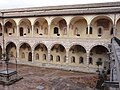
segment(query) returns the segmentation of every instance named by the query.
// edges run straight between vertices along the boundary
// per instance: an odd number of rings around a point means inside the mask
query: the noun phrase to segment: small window
[[[71,58],[71,63],[75,63],[75,57],[73,55]]]
[[[93,64],[93,60],[91,56],[89,59],[89,64]]]
[[[113,29],[114,31],[113,26],[110,31],[110,35],[113,35]]]
[[[46,60],[46,54],[43,54],[43,60]]]
[[[26,53],[22,52],[21,58],[25,58],[25,54]]]
[[[50,61],[53,61],[53,55],[50,55]]]
[[[13,27],[13,33],[15,33],[15,29]]]
[[[99,27],[98,30],[98,37],[101,37],[102,35],[103,28],[101,27]]]
[[[28,28],[28,33],[30,33],[30,28]]]
[[[86,29],[86,34],[88,34],[88,26]]]
[[[83,64],[84,62],[83,61],[83,57],[80,57],[79,60],[79,64]]]
[[[60,56],[56,56],[56,62],[60,62]]]
[[[44,33],[46,36],[48,34],[48,30],[49,29],[45,28]]]
[[[67,35],[67,28],[65,26],[63,29],[63,35]]]
[[[36,30],[36,34],[38,34],[38,27]]]
[[[36,60],[39,60],[39,54],[37,52],[36,56]]]
[[[92,31],[92,27],[90,27],[90,34],[92,34],[93,30]]]
[[[58,27],[55,27],[54,30],[54,34],[58,34],[59,32]]]
[[[76,27],[74,31],[74,35],[77,35],[78,33],[78,28]]]

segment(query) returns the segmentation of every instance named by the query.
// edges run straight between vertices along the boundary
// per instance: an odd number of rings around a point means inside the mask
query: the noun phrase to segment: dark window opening
[[[93,31],[91,26],[90,29],[90,34],[92,34],[92,30]]]
[[[93,64],[93,60],[91,56],[89,59],[89,64]]]
[[[58,27],[55,27],[54,30],[54,34],[58,34],[59,32]]]

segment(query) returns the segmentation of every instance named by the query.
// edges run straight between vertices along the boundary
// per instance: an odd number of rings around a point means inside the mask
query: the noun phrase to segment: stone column
[[[69,23],[67,26],[67,35],[69,38]]]
[[[34,25],[32,25],[32,38],[34,35]]]
[[[48,49],[48,62],[50,62],[50,49]]]
[[[69,50],[66,50],[66,65],[70,64],[69,63]]]
[[[32,63],[34,63],[34,50],[32,50]]]
[[[89,60],[90,54],[91,53],[87,52],[86,59],[86,67],[89,73]]]
[[[19,36],[19,25],[17,25],[17,31],[16,31],[18,38]]]
[[[50,33],[50,25],[48,25],[48,36],[50,37],[51,36]]]
[[[90,24],[88,24],[88,36],[90,33]]]
[[[19,61],[19,53],[20,55],[19,51],[19,47],[17,47],[17,61]]]

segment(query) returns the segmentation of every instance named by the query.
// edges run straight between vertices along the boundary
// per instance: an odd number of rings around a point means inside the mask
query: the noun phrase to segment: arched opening
[[[94,46],[90,51],[90,53],[89,64],[90,64],[96,67],[97,67],[96,63],[99,59],[100,60],[102,61],[102,65],[101,68],[106,67],[108,70],[109,68],[109,58],[107,54],[108,50],[107,48],[101,45],[96,45],[98,46]]]
[[[74,66],[78,65],[78,66],[82,64],[80,63],[86,64],[86,59],[85,61],[87,54],[86,56],[86,51],[84,47],[80,45],[73,45],[69,50],[69,64],[72,65],[76,65]],[[84,62],[83,60],[84,58]]]
[[[19,35],[22,36],[32,36],[32,33],[31,28],[32,30],[31,22],[27,19],[22,19],[21,21],[20,19],[19,26]]]
[[[81,17],[75,17],[71,19],[69,27],[69,36],[75,38],[76,37],[77,38],[81,37],[79,38],[86,38],[86,34],[88,34],[88,27],[87,29],[88,25],[87,27],[87,22],[85,18]]]
[[[8,55],[10,59],[15,59],[17,57],[17,53],[16,46],[13,42],[10,42],[6,47],[6,52]]]
[[[66,20],[60,17],[53,19],[50,26],[51,32],[50,31],[51,36],[55,37],[58,36],[66,37],[67,33],[67,25]]]
[[[113,27],[113,23],[111,19],[112,18],[110,18],[106,16],[97,16],[99,17],[95,17],[92,21],[90,25],[93,29],[93,34],[90,36],[93,38],[98,38],[96,37],[100,38],[98,37],[103,38],[110,38],[111,36],[110,31],[111,33],[111,28]]]
[[[48,49],[47,48],[44,44],[40,43],[39,43],[35,46],[34,51],[34,57],[38,56],[37,57],[39,56],[39,58],[34,58],[35,61],[47,62],[48,58],[47,60],[48,56],[47,58],[48,53]]]
[[[20,32],[20,36],[21,36],[25,35],[23,33],[23,27],[20,27],[20,31],[18,32]]]
[[[44,18],[39,18],[35,20],[34,27],[34,36],[36,37],[43,36],[41,37],[46,36],[48,35],[48,23],[46,19]]]
[[[32,61],[32,52],[31,54],[32,50],[31,52],[31,47],[28,43],[24,43],[20,46],[19,50],[19,54],[20,58],[18,59],[22,60],[27,61]]]
[[[51,63],[55,62],[53,63],[62,64],[64,63],[64,56],[66,56],[66,51],[64,46],[60,44],[56,44],[53,46],[52,47],[50,51],[50,54],[53,55],[52,60],[50,61],[54,61]]]
[[[16,36],[16,27],[17,29],[15,21],[11,19],[5,23],[5,28],[3,29],[5,29],[4,33],[5,31],[4,35],[9,36]]]

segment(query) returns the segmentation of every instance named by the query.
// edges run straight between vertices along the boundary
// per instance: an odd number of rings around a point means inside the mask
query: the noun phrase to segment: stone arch
[[[4,34],[8,36],[16,36],[17,35],[17,31],[15,30],[17,30],[17,26],[16,22],[12,19],[6,19],[5,22],[5,32],[4,30],[5,33]]]
[[[48,49],[46,45],[42,43],[37,43],[34,48],[34,60],[36,61],[40,61],[45,63],[46,61],[47,63],[48,57],[47,59],[48,53]],[[36,60],[36,56],[39,55],[39,60]]]
[[[90,23],[90,27],[92,27],[93,31],[93,32],[91,36],[95,38],[99,38],[97,37],[102,38],[110,38],[111,34],[110,33],[113,28],[113,22],[111,18],[107,16],[97,16],[93,18]],[[99,26],[103,27],[103,34],[99,36],[97,30],[98,32],[98,28]]]
[[[18,58],[17,57],[17,47],[15,43],[13,42],[8,42],[6,46],[6,52],[10,59]]]
[[[35,36],[48,35],[48,22],[45,18],[41,17],[39,18],[37,18],[34,22],[34,34]]]
[[[69,28],[69,33],[71,37],[79,37],[83,38],[86,37],[86,32],[85,34],[87,26],[87,21],[84,17],[80,16],[75,16],[77,17],[73,17],[70,21]],[[76,30],[77,30],[77,31],[76,32]]]
[[[72,45],[69,49],[69,54],[68,52],[69,56],[69,64],[73,66],[77,66],[75,65],[80,66],[81,64],[79,62],[79,58],[82,57],[83,57],[84,62],[83,60],[84,64],[87,64],[87,59],[86,61],[87,54],[86,49],[82,46],[78,44],[74,44],[76,45]],[[74,60],[72,59],[74,56],[75,60],[74,62],[70,60]]]
[[[66,56],[66,50],[65,47],[62,44],[54,44],[51,48],[50,50],[50,55],[52,55],[53,56],[53,59],[52,62],[54,62],[55,64],[63,64],[63,63],[66,63],[64,62],[64,58]],[[56,61],[56,57],[59,56],[60,59],[61,59],[60,61],[59,60]],[[59,62],[58,61],[59,61]]]
[[[28,61],[32,61],[32,50],[31,46],[27,43],[24,42],[20,44],[19,51],[19,57],[20,55],[19,59],[22,60],[26,61],[26,60]],[[24,52],[25,57],[24,59],[22,55],[23,55]]]
[[[106,46],[100,45],[95,45],[95,46],[91,48],[89,55],[93,60],[93,66],[97,67],[96,65],[96,61],[97,63],[98,59],[102,59],[101,60],[103,63],[101,67],[102,68],[107,67],[105,68],[109,69],[109,63],[108,59],[109,61],[109,56],[107,54],[108,50],[109,52],[108,48],[104,47]]]
[[[67,31],[67,23],[64,17],[56,17],[54,18],[53,18],[50,25],[50,29],[51,31],[50,32],[51,36],[55,37],[58,36],[63,36],[68,34],[66,33]],[[57,27],[58,28],[58,32],[57,33],[53,32],[55,31],[54,28]],[[66,30],[66,31],[65,31],[65,30]]]
[[[19,22],[19,32],[20,36],[31,36],[32,34],[32,28],[31,21],[29,19],[25,18],[23,20],[22,18]]]

